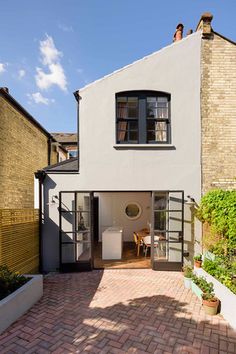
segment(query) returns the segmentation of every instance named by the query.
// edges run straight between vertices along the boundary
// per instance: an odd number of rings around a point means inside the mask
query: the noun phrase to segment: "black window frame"
[[[116,93],[115,99],[116,101],[116,144],[122,145],[127,144],[132,145],[137,144],[152,145],[150,144],[160,145],[167,144],[171,144],[171,97],[170,93],[165,92],[161,91],[145,90],[140,91],[134,90],[136,91],[125,91]],[[158,141],[152,140],[148,142],[147,137],[147,123],[148,119],[152,119],[152,118],[147,118],[147,97],[166,97],[168,102],[168,118],[153,118],[159,122],[166,122],[167,127],[166,131],[167,137],[166,141]],[[124,141],[119,141],[118,136],[120,130],[118,124],[122,121],[124,122],[129,120],[129,118],[125,119],[118,117],[118,102],[117,98],[121,97],[138,97],[138,138],[137,142],[132,141],[128,140]]]

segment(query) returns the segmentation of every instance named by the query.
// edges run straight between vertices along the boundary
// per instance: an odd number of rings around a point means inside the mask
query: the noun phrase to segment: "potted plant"
[[[194,257],[194,266],[198,268],[200,268],[202,264],[202,255],[200,254],[195,256]]]
[[[189,289],[191,288],[192,280],[193,273],[192,271],[192,267],[191,267],[187,265],[183,267],[184,283],[185,288]]]
[[[218,310],[219,304],[219,300],[215,295],[213,292],[207,292],[202,294],[202,304],[206,314],[211,315],[211,316],[216,315]]]
[[[198,277],[194,274],[193,273],[192,280],[191,288],[194,294],[195,294],[200,300],[203,293],[203,291],[202,291],[200,286],[205,282],[203,281],[207,281],[202,277]]]

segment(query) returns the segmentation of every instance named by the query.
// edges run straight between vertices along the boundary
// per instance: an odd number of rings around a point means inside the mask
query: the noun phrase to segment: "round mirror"
[[[139,218],[141,214],[141,207],[138,203],[134,202],[130,202],[126,204],[125,209],[125,213],[128,218],[133,220]]]

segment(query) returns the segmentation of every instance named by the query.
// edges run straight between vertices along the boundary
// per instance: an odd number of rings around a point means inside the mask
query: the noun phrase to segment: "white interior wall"
[[[99,197],[99,239],[101,242],[102,236],[102,232],[107,228],[111,226],[123,226],[123,241],[133,241],[133,232],[141,229],[147,227],[147,222],[150,222],[151,204],[151,194],[148,192],[124,192],[126,193],[118,192],[109,192],[104,193],[96,193],[95,195]],[[125,211],[126,204],[130,202],[136,202],[142,207],[142,212],[139,218],[135,220],[131,220],[126,216]]]

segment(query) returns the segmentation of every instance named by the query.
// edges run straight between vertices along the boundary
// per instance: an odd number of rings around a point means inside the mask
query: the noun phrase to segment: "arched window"
[[[150,91],[129,91],[116,94],[116,136],[118,144],[166,144],[171,142],[170,119],[170,94],[162,92]]]

